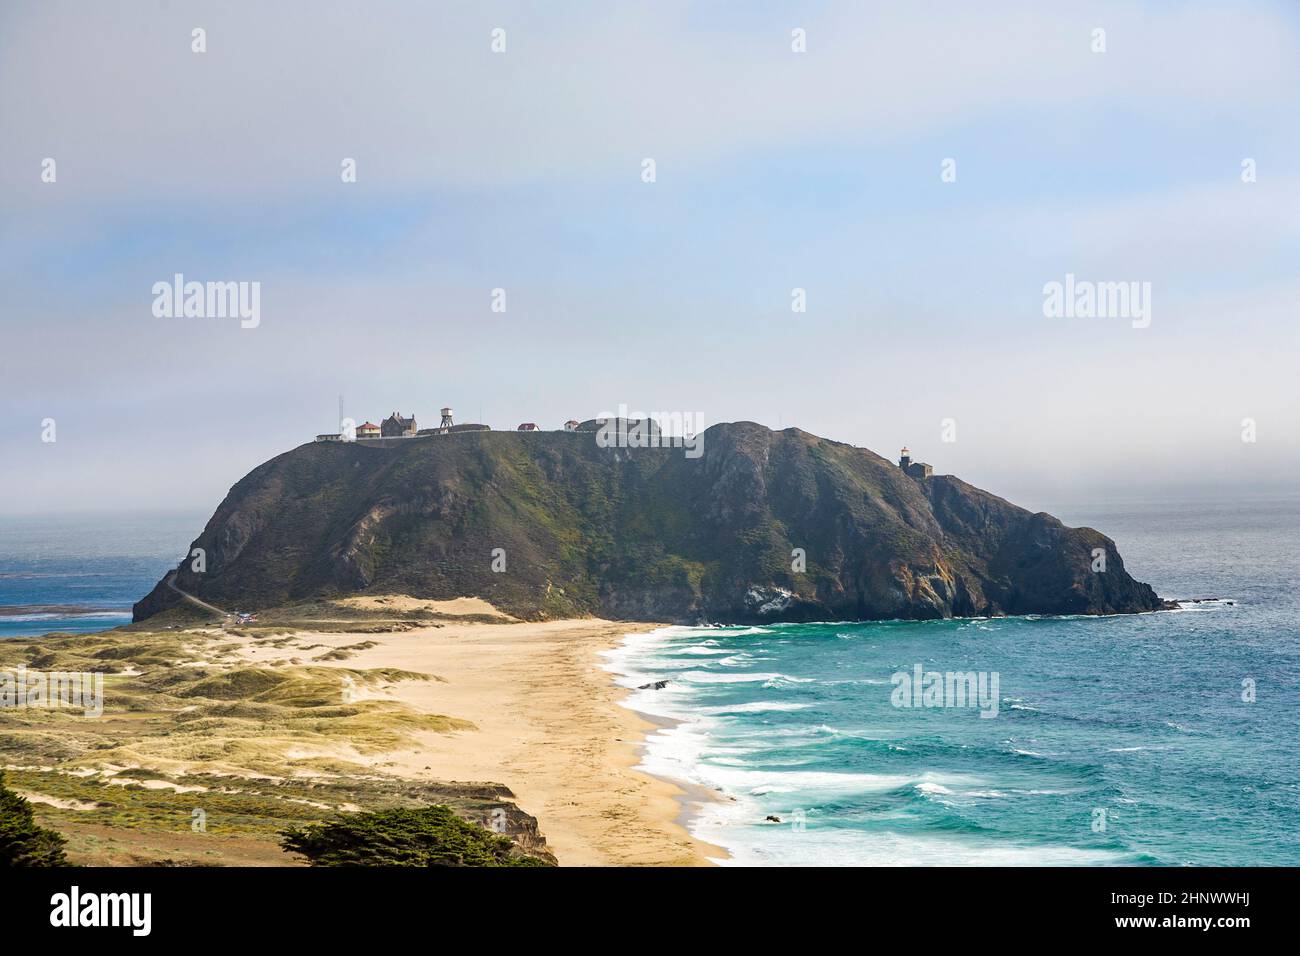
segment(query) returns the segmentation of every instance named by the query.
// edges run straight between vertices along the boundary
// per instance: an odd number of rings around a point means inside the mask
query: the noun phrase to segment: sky
[[[395,409],[434,426],[441,405],[497,428],[589,418],[618,407],[799,428],[894,457],[905,443],[920,460],[1037,510],[1078,496],[1249,495],[1294,491],[1300,463],[1300,7],[1289,3],[805,3],[747,2],[349,3],[5,2],[0,18],[0,513],[213,507],[255,465],[337,426],[340,394],[348,417],[377,422]],[[260,283],[260,320],[155,315],[153,284],[185,279]],[[1044,287],[1067,277],[1150,288],[1147,324],[1123,315],[1047,316]],[[506,311],[493,311],[493,289],[505,289]]]

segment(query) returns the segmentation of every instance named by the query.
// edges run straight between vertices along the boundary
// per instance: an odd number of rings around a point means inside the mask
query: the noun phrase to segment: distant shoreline
[[[111,615],[122,614],[129,617],[131,612],[129,607],[97,605],[53,604],[21,604],[19,605],[0,605],[0,618],[33,615],[56,617],[74,617]]]

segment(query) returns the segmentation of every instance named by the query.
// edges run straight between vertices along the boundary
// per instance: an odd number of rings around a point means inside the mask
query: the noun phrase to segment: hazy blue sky
[[[1037,508],[1066,495],[1295,488],[1300,466],[1300,13],[1289,3],[384,3],[5,3],[0,9],[0,395],[0,511],[213,506],[250,467],[336,425],[337,395],[358,420],[409,411],[431,425],[441,404],[498,428],[587,417],[619,405],[800,428],[893,455],[904,442],[935,467]],[[243,330],[234,319],[154,317],[151,286],[180,272],[188,279],[261,282],[261,326]],[[1152,283],[1151,326],[1136,330],[1127,318],[1045,318],[1042,289],[1065,278]],[[489,310],[492,288],[507,289],[507,313]],[[792,288],[807,289],[808,312],[791,312]],[[356,158],[358,182],[340,182],[343,158]],[[207,53],[191,53],[192,28],[206,29]],[[44,158],[56,159],[57,182],[40,181]],[[506,30],[506,53],[491,52],[492,29]],[[807,53],[791,52],[793,29],[806,30]],[[942,419],[955,419],[957,441],[941,443]],[[41,442],[44,418],[57,421],[57,442]],[[1257,421],[1257,442],[1240,440],[1246,417]],[[941,181],[941,161],[952,157],[957,181]],[[645,157],[657,162],[655,183],[640,178]],[[1245,158],[1256,162],[1257,182],[1241,182]],[[1105,29],[1105,53],[1093,52],[1095,28]]]

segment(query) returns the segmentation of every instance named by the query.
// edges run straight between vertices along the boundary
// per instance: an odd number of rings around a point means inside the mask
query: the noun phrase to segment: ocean
[[[0,516],[0,638],[38,635],[55,631],[79,633],[108,629],[130,622],[132,605],[146,594],[167,571],[177,566],[205,524],[206,516],[195,513],[150,512],[146,513]]]
[[[822,623],[757,627],[672,627],[630,637],[608,656],[608,666],[629,689],[667,679],[663,689],[634,690],[625,704],[665,724],[646,742],[643,770],[712,792],[714,799],[692,806],[687,825],[695,836],[727,849],[732,863],[750,865],[1057,865],[1300,865],[1300,498],[1230,502],[1146,502],[1122,507],[1083,503],[1059,513],[1066,524],[1094,526],[1115,539],[1128,570],[1166,597],[1221,599],[1139,616],[972,619],[928,622]],[[932,695],[903,695],[919,671],[944,675]],[[977,675],[974,685],[946,680],[949,673]]]
[[[1099,618],[1017,618],[713,628],[674,627],[629,637],[607,663],[628,688],[667,679],[663,690],[635,690],[626,703],[666,724],[646,742],[644,769],[713,793],[687,820],[692,833],[727,850],[734,864],[812,864],[1300,864],[1300,498],[1225,503],[1145,502],[1123,507],[1082,504],[1058,512],[1068,524],[1094,526],[1116,539],[1129,571],[1167,597],[1222,599],[1173,612]],[[103,629],[128,622],[131,605],[179,562],[204,523],[201,514],[0,518],[0,638]],[[977,706],[894,707],[896,674],[912,674],[973,672],[986,678]]]

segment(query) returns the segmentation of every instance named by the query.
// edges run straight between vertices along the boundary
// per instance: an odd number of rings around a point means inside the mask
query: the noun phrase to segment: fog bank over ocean
[[[942,473],[1051,511],[1058,492],[1277,488],[1300,468],[1300,393],[1295,386],[1300,127],[1300,23],[1293,3],[1258,2],[1247,16],[1201,4],[941,5],[757,4],[558,5],[385,3],[382,17],[362,3],[291,2],[203,5],[207,52],[190,51],[195,14],[184,6],[7,2],[0,14],[0,282],[5,287],[0,507],[9,512],[168,507],[210,510],[234,482],[268,458],[338,427],[338,398],[358,423],[399,410],[431,425],[441,405],[502,430],[530,421],[551,428],[619,405],[794,427],[893,457],[904,444]],[[259,282],[260,321],[154,316],[152,287],[180,273],[198,282]],[[1149,320],[1045,316],[1043,288],[1072,275],[1087,283],[1150,283]],[[505,53],[490,51],[491,29],[509,34]],[[57,181],[41,181],[45,158],[57,161]],[[57,443],[41,441],[45,420],[57,422]],[[341,180],[344,160],[355,160],[356,182]]]

